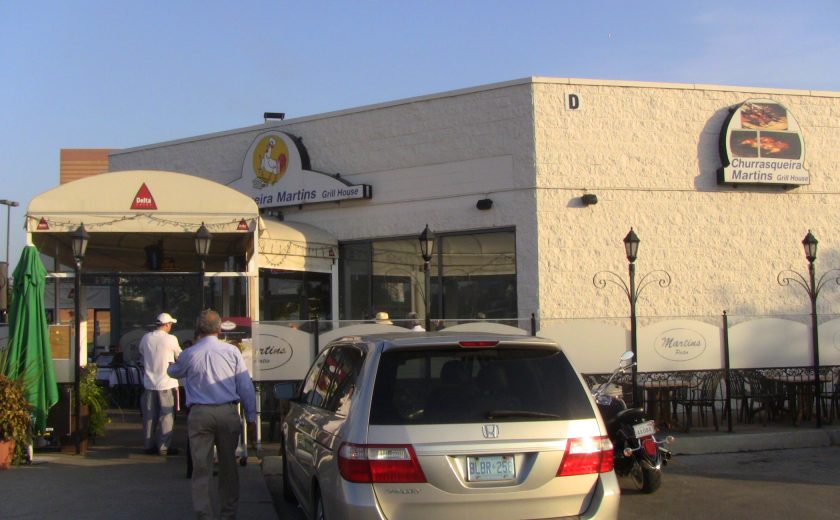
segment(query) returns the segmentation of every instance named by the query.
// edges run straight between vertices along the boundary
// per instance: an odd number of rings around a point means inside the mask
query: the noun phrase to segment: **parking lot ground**
[[[753,518],[772,519],[806,518],[813,519],[832,519],[838,516],[838,494],[840,490],[840,446],[771,450],[722,454],[687,455],[675,457],[665,469],[662,488],[651,496],[633,492],[622,492],[620,520],[663,519],[749,519]]]

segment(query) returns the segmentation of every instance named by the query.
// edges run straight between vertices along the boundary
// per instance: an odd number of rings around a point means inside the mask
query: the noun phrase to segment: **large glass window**
[[[486,232],[458,233],[439,235],[430,267],[431,277],[431,316],[433,320],[449,320],[456,321],[488,319],[499,320],[517,318],[515,234],[513,230]],[[424,318],[426,298],[423,263],[418,238],[410,238],[357,242],[341,245],[340,282],[341,292],[340,319],[353,320],[368,319],[378,311],[388,312],[392,319],[404,319],[409,312],[415,312]]]
[[[330,275],[325,273],[304,272],[269,269],[260,269],[260,276],[261,294],[260,317],[261,321],[282,320],[310,320],[316,317],[327,320],[332,318],[331,314],[330,291]]]

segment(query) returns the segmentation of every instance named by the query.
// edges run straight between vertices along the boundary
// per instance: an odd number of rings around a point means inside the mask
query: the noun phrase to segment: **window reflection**
[[[433,318],[460,321],[481,319],[498,320],[515,318],[517,313],[515,235],[514,230],[450,234],[439,236],[431,264],[431,312]],[[424,315],[426,295],[422,260],[418,239],[410,238],[349,243],[341,245],[340,284],[342,295],[340,306],[340,319],[365,320],[380,311],[388,312],[397,325],[411,311]]]

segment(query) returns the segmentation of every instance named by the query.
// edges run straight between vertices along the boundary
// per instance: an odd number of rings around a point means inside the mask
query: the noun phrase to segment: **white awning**
[[[229,257],[252,257],[259,218],[258,206],[251,198],[222,184],[195,176],[172,172],[137,170],[104,173],[68,183],[38,195],[29,204],[26,216],[26,228],[34,244],[43,252],[59,258],[65,265],[71,265],[70,234],[82,224],[91,236],[85,260],[85,268],[115,271],[147,270],[148,264],[147,255],[149,246],[161,248],[165,270],[194,271],[197,263],[193,236],[203,222],[213,236],[207,270],[221,270]]]
[[[45,232],[74,231],[82,221],[89,232],[133,232],[148,233],[193,232],[203,223],[213,232],[255,232],[258,215],[256,203],[245,195],[224,185],[195,176],[171,172],[138,170],[104,173],[68,183],[38,195],[30,202],[27,213],[27,230],[33,233]],[[241,224],[244,219],[247,229]]]
[[[338,241],[325,231],[307,224],[295,222],[281,221],[264,216],[261,220],[258,242],[258,268],[330,273],[333,265],[338,256]]]

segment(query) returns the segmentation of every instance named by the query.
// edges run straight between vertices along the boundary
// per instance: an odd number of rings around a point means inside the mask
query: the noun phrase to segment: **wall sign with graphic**
[[[675,328],[664,331],[655,339],[654,346],[655,352],[664,359],[671,361],[689,361],[703,354],[707,346],[707,341],[700,332],[686,328]]]
[[[353,199],[370,199],[372,192],[370,185],[354,185],[342,179],[339,174],[332,175],[311,170],[308,154],[300,139],[284,132],[273,131],[260,134],[256,137],[246,153],[241,177],[229,186],[251,196],[260,208],[272,208]]]
[[[775,101],[764,99],[751,99],[735,107],[725,122],[720,134],[720,150],[723,167],[718,170],[718,184],[755,184],[806,185],[810,183],[810,176],[804,165],[804,145],[799,125],[786,108]]]

